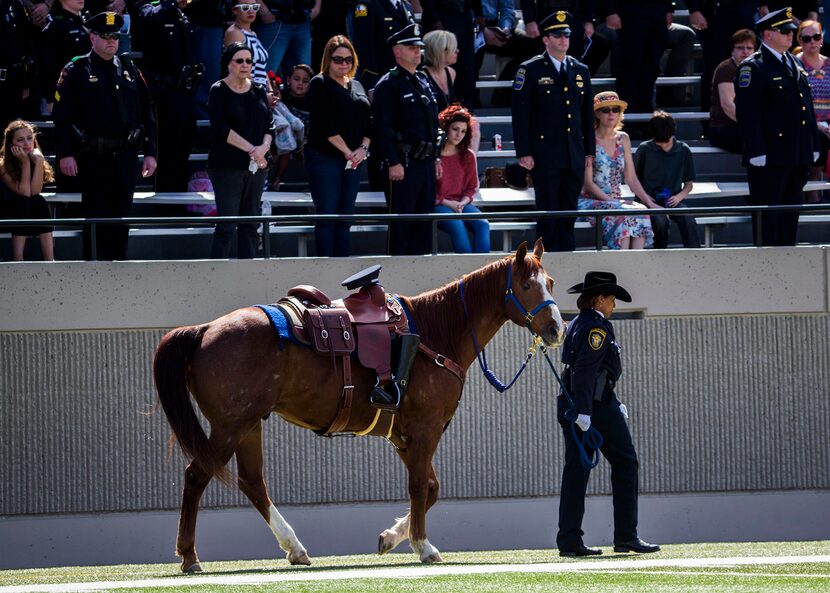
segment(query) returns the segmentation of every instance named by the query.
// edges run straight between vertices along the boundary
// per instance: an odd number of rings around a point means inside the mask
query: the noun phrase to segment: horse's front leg
[[[435,443],[412,444],[409,448],[408,460],[410,505],[409,522],[409,532],[410,546],[419,556],[420,561],[424,563],[433,563],[442,561],[440,553],[427,539],[426,526],[426,513],[437,499],[440,485],[435,474],[431,461],[437,445],[437,438]]]

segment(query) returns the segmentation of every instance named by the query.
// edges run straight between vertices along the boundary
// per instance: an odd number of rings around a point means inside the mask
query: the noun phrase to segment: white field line
[[[411,567],[346,570],[339,569],[323,572],[298,570],[287,572],[212,576],[207,574],[122,581],[1,586],[0,593],[79,593],[116,590],[131,588],[169,588],[216,585],[235,586],[304,581],[320,581],[366,579],[406,579],[443,576],[505,573],[547,573],[551,574],[582,571],[620,571],[625,573],[627,569],[660,568],[664,567],[691,568],[762,565],[779,565],[805,563],[830,563],[830,555],[810,556],[701,558],[667,559],[636,557],[624,560],[585,560],[554,563],[524,564],[466,565],[436,565]],[[791,577],[785,574],[776,576]]]

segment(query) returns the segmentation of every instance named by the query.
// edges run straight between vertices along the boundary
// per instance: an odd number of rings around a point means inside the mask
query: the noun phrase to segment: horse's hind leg
[[[287,553],[287,558],[291,564],[311,565],[311,563],[306,550],[297,537],[293,529],[282,516],[269,498],[263,476],[262,429],[259,423],[256,428],[246,435],[239,445],[236,452],[238,472],[238,485],[240,489],[250,500],[263,517],[275,536],[281,549]]]
[[[201,567],[195,549],[195,527],[200,499],[211,478],[212,477],[193,461],[187,467],[185,471],[185,482],[183,490],[181,512],[179,521],[176,548],[176,554],[182,558],[181,567],[182,572],[201,572]]]
[[[185,480],[182,497],[182,505],[179,523],[176,547],[176,552],[182,559],[181,566],[182,572],[198,572],[202,571],[195,547],[195,533],[198,510],[201,497],[212,476],[194,461],[187,466],[185,473]],[[212,431],[209,440],[212,447],[222,464],[226,464],[233,452],[232,440],[225,435],[220,435]]]

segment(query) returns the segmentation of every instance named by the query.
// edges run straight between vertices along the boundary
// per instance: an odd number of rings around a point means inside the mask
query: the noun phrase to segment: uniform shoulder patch
[[[588,343],[592,350],[597,350],[601,349],[605,342],[607,336],[607,332],[600,328],[592,328],[588,333]]]
[[[355,7],[354,14],[354,18],[364,17],[368,16],[368,8],[367,4],[363,3],[357,3]]]
[[[514,79],[513,88],[515,90],[522,90],[525,82],[526,76],[526,68],[521,66],[518,70]]]
[[[738,75],[738,84],[739,88],[746,88],[750,86],[751,81],[752,71],[751,67],[747,65],[740,68]]]

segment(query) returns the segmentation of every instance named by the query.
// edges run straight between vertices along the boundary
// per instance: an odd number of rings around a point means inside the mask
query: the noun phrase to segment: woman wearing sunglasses
[[[208,171],[214,191],[218,216],[257,216],[265,183],[267,163],[266,158],[274,135],[273,120],[266,91],[251,82],[252,50],[240,43],[234,43],[224,50],[221,59],[223,78],[212,85],[209,96],[208,107],[212,140],[208,158]],[[211,249],[211,259],[226,259],[230,257],[234,226],[237,230],[237,255],[240,260],[255,257],[257,243],[256,224],[240,224],[224,223],[216,226]]]
[[[362,173],[363,162],[369,154],[371,122],[371,108],[365,88],[354,77],[358,64],[357,56],[352,44],[346,36],[338,35],[329,40],[324,49],[319,74],[311,79],[307,95],[309,108],[309,132],[305,155],[312,197],[318,214],[353,214]],[[350,256],[350,221],[316,223],[315,230],[317,256],[343,257]]]
[[[645,210],[645,206],[634,201],[621,199],[621,184],[626,183],[635,195],[650,208],[658,207],[643,189],[636,175],[632,157],[630,138],[622,129],[624,112],[628,105],[615,92],[608,91],[595,94],[593,106],[595,117],[596,157],[585,166],[583,192],[578,201],[578,209],[583,210],[612,209],[632,209],[631,216],[606,216],[601,219],[604,239],[609,249],[641,249],[653,243],[653,231],[648,215],[633,215],[637,211]]]
[[[826,166],[830,144],[830,59],[820,53],[823,42],[823,29],[821,23],[813,20],[803,20],[799,26],[795,42],[800,45],[800,52],[796,52],[796,56],[804,67],[812,94],[814,110],[819,132],[820,154],[818,159],[811,168],[810,179],[815,180],[821,179],[823,170]],[[812,192],[805,195],[806,202],[818,201],[818,192]]]
[[[254,62],[251,77],[254,83],[264,88],[268,88],[267,70],[268,52],[256,33],[252,31],[251,26],[256,19],[261,7],[261,3],[237,3],[232,6],[233,23],[226,30],[224,36],[223,47],[227,47],[234,43],[240,43],[246,46],[251,50]]]

